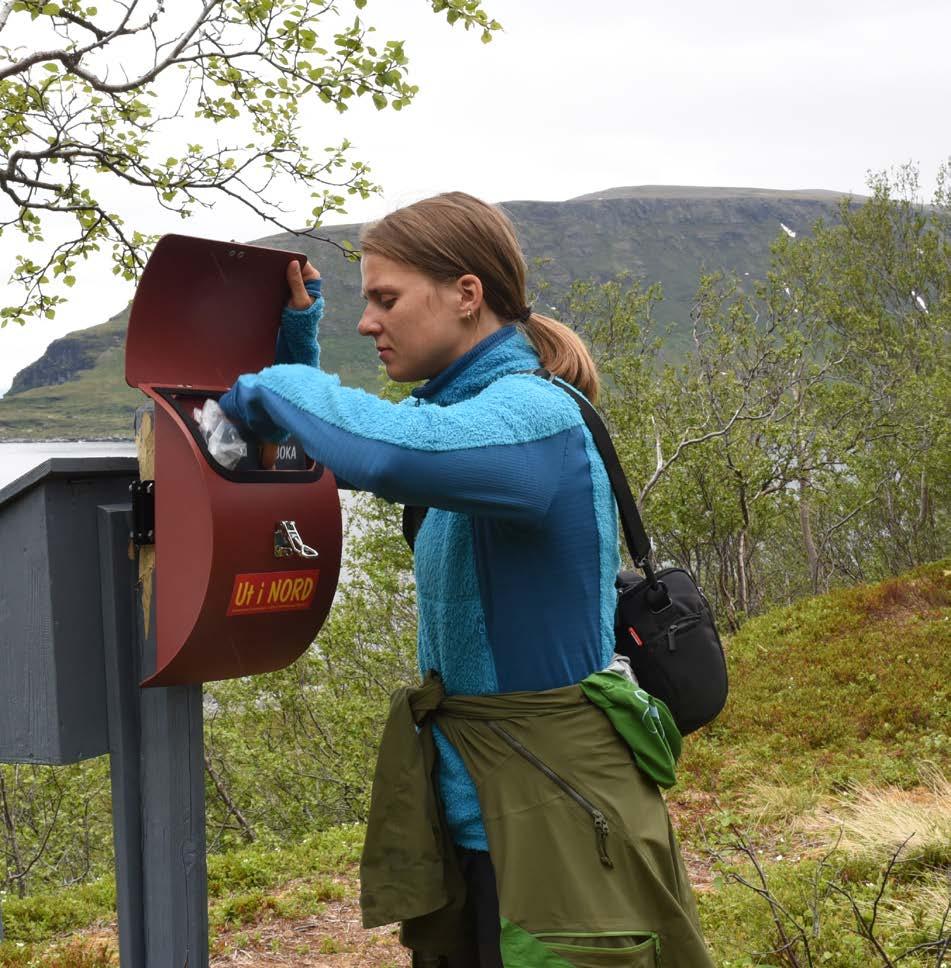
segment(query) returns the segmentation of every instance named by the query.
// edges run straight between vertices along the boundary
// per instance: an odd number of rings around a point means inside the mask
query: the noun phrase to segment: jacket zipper
[[[590,815],[595,827],[600,861],[605,867],[614,868],[607,851],[608,823],[603,813],[573,787],[530,751],[506,730],[493,721],[486,724],[495,732],[514,750],[544,774]]]

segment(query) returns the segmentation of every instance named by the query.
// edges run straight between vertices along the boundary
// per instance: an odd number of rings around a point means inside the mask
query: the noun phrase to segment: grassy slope
[[[732,698],[717,723],[686,740],[679,785],[668,798],[688,853],[696,854],[705,838],[738,826],[771,847],[774,857],[763,859],[778,892],[790,892],[801,911],[803,886],[815,869],[814,851],[822,840],[793,844],[793,819],[812,810],[824,795],[847,792],[855,782],[916,788],[924,759],[948,775],[951,763],[951,560],[885,582],[836,591],[753,619],[728,644]],[[359,849],[360,828],[341,828],[280,851],[255,847],[210,859],[212,922],[219,930],[292,914],[293,905],[325,890],[328,876],[351,870]],[[51,936],[111,916],[113,885],[99,883],[48,896],[6,901],[4,915],[10,942],[0,946],[1,968],[29,964],[28,953],[48,950]],[[765,905],[747,889],[725,885],[701,893],[703,922],[720,967],[754,963],[739,953],[761,947],[768,930]],[[851,915],[843,909],[826,912],[826,968],[853,968],[864,961],[863,949],[851,930]],[[864,901],[872,890],[876,868],[852,860],[846,870]],[[914,868],[896,887],[899,900],[914,900],[921,871]],[[926,927],[894,931],[896,943],[911,944]],[[951,843],[938,859],[951,865]],[[230,936],[222,935],[217,943],[222,951]]]
[[[665,298],[658,315],[660,322],[673,324],[670,353],[687,338],[689,314],[701,270],[726,268],[755,277],[766,270],[770,243],[780,232],[780,221],[803,232],[817,219],[835,217],[837,194],[817,192],[789,193],[764,190],[649,188],[617,189],[564,202],[515,201],[503,204],[515,224],[530,263],[543,259],[543,266],[531,273],[530,287],[533,291],[542,278],[552,287],[541,302],[551,305],[574,279],[607,279],[624,270],[664,286]],[[131,413],[140,398],[124,386],[121,363],[110,349],[100,356],[95,366],[65,384],[36,388],[0,399],[0,440],[131,436]],[[281,235],[259,240],[261,244],[305,253],[320,267],[326,281],[329,308],[321,327],[324,368],[339,374],[344,383],[376,390],[377,361],[369,343],[357,336],[354,325],[361,311],[359,267],[335,248],[319,241]],[[95,334],[110,343],[123,320],[115,320],[67,338],[87,341]],[[358,224],[323,228],[321,234],[337,242],[359,240]]]
[[[132,418],[135,408],[145,401],[144,395],[126,385],[124,378],[124,355],[122,349],[113,347],[102,353],[93,369],[83,371],[70,381],[51,387],[36,387],[1,401],[5,405],[0,420],[0,440],[89,439],[131,439]]]
[[[832,793],[854,782],[907,785],[917,782],[919,763],[927,758],[947,772],[951,769],[951,592],[947,568],[937,564],[879,584],[855,586],[772,611],[749,622],[728,646],[732,693],[726,710],[714,724],[687,740],[681,771],[683,786],[707,792],[722,803],[737,802],[751,785],[773,783],[809,789],[814,794]]]
[[[754,618],[728,644],[732,697],[717,723],[686,740],[680,767],[680,783],[669,799],[688,850],[722,849],[716,888],[699,895],[702,920],[719,968],[746,965],[786,965],[774,955],[749,956],[780,946],[764,899],[734,880],[737,874],[762,887],[750,861],[732,848],[742,836],[753,848],[773,895],[788,913],[781,916],[788,937],[795,937],[797,923],[811,944],[814,962],[805,960],[799,948],[799,963],[841,968],[883,964],[859,936],[850,902],[827,884],[833,882],[851,893],[865,919],[870,919],[887,859],[908,835],[921,835],[920,825],[892,824],[901,834],[861,851],[835,851],[824,866],[820,858],[834,847],[841,831],[835,816],[846,816],[859,797],[858,786],[882,791],[880,825],[887,825],[901,788],[931,816],[947,810],[923,785],[930,771],[951,776],[951,560],[882,583],[841,590]],[[876,932],[891,959],[936,938],[945,903],[951,902],[951,836],[923,851],[911,844],[891,875],[880,906]],[[935,951],[925,950],[900,963],[935,968]]]

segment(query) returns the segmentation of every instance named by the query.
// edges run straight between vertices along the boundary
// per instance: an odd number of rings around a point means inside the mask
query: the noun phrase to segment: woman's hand
[[[305,264],[302,271],[298,261],[294,260],[287,265],[287,279],[291,292],[291,297],[288,307],[295,310],[305,310],[311,306],[314,300],[305,288],[305,282],[311,280],[320,278],[320,273],[308,260]]]

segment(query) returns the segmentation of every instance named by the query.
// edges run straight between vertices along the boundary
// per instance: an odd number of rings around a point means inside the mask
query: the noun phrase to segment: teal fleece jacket
[[[614,580],[619,566],[617,512],[606,471],[576,404],[561,388],[529,372],[540,366],[535,349],[516,326],[503,326],[397,405],[341,384],[338,378],[319,369],[318,327],[324,303],[319,281],[307,285],[316,300],[307,311],[284,310],[276,366],[240,378],[220,402],[228,416],[264,439],[279,440],[289,432],[300,440],[308,454],[354,486],[395,502],[430,507],[415,544],[415,568],[419,611],[418,656],[420,673],[438,672],[449,696],[553,689],[576,683],[610,663],[613,652]],[[457,752],[438,731],[440,789],[454,842],[470,849],[488,849],[476,790]]]

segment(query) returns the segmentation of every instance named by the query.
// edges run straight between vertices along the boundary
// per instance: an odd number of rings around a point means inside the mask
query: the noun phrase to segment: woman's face
[[[435,376],[489,333],[480,331],[476,321],[481,300],[481,286],[475,276],[465,276],[453,283],[438,284],[414,268],[381,255],[366,252],[361,259],[363,294],[367,304],[358,326],[359,333],[373,338],[379,357],[391,379],[400,382],[421,381]],[[474,280],[478,287],[477,301],[473,303],[474,289],[466,280]],[[466,318],[469,309],[473,309],[473,319]]]

